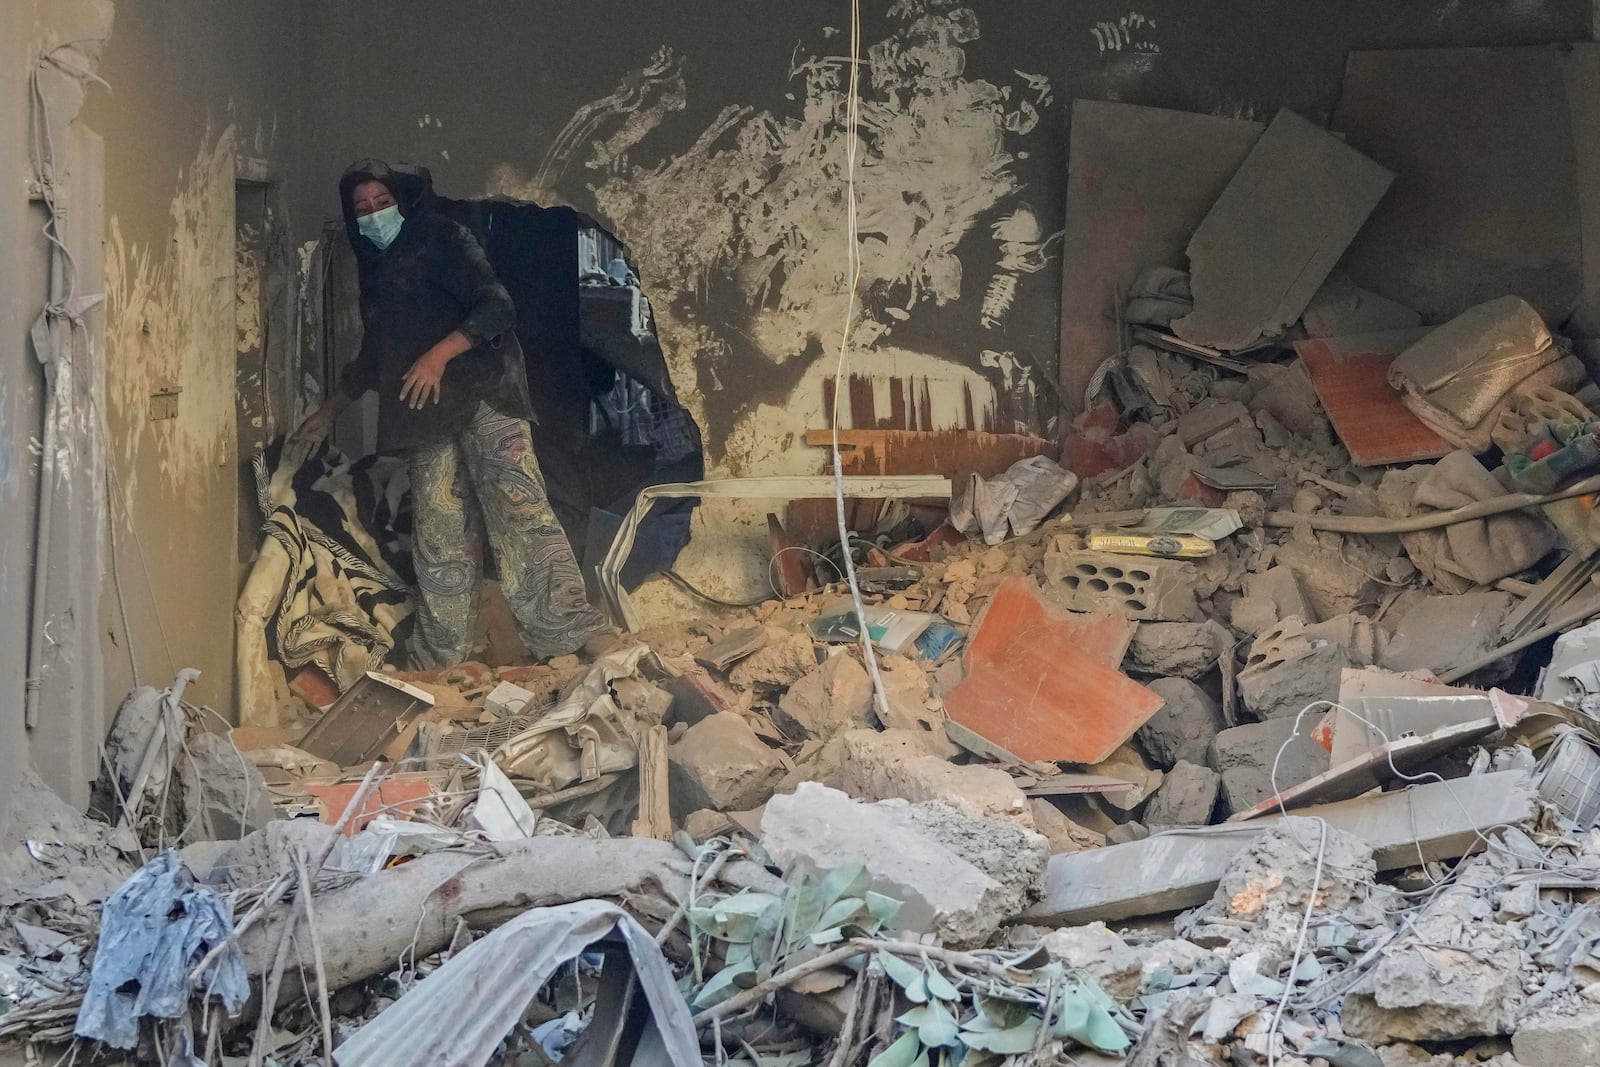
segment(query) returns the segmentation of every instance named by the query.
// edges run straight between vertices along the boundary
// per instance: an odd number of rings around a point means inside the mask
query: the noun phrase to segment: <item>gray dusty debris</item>
[[[1291,961],[1307,904],[1313,898],[1323,916],[1355,911],[1377,892],[1375,879],[1377,867],[1370,846],[1355,835],[1310,818],[1291,816],[1282,819],[1235,856],[1208,903],[1183,916],[1177,924],[1179,934],[1201,943],[1224,942],[1234,956],[1248,951],[1260,954],[1263,975],[1273,977]],[[1372,912],[1371,922],[1381,924],[1382,912]]]
[[[1143,815],[1143,822],[1153,829],[1171,826],[1202,826],[1210,823],[1218,795],[1220,776],[1210,768],[1180,760],[1166,775],[1160,787],[1151,798]]]
[[[1137,629],[1122,665],[1127,671],[1187,679],[1198,679],[1214,669],[1223,650],[1231,646],[1232,640],[1216,623],[1208,621],[1201,623],[1142,623]]]
[[[863,863],[872,876],[875,888],[904,902],[897,921],[905,930],[938,935],[956,945],[977,945],[986,941],[1006,918],[1017,914],[1040,893],[1047,848],[1044,838],[1010,823],[979,819],[935,804],[911,804],[897,800],[865,804],[824,786],[806,782],[791,796],[773,797],[762,820],[763,846],[787,874],[801,869],[820,874],[850,863]]]
[[[1144,751],[1158,766],[1169,767],[1181,760],[1205,764],[1210,741],[1224,726],[1219,703],[1195,683],[1184,678],[1157,678],[1146,685],[1166,702],[1138,731],[1136,737]]]
[[[1217,953],[1186,941],[1169,939],[1134,946],[1100,922],[1046,932],[1039,944],[1050,956],[1070,969],[1084,971],[1094,976],[1105,992],[1118,1001],[1126,1003],[1139,994],[1146,982],[1160,970],[1177,975],[1189,974],[1203,963],[1214,958]]]
[[[825,739],[845,730],[872,725],[873,684],[865,668],[850,654],[838,654],[794,683],[780,699],[774,718],[787,733],[798,739],[813,738]]]
[[[1329,754],[1311,739],[1311,729],[1315,724],[1312,716],[1307,716],[1297,733],[1295,718],[1282,718],[1235,727],[1219,732],[1212,741],[1207,763],[1221,775],[1221,796],[1228,813],[1235,813],[1251,807],[1292,785],[1297,785],[1329,769]],[[1273,776],[1275,759],[1277,763],[1275,790]]]
[[[1494,921],[1493,906],[1472,884],[1456,884],[1441,892],[1400,939],[1385,949],[1377,966],[1344,998],[1341,1017],[1346,1033],[1364,1040],[1440,1040],[1510,1033],[1524,1001],[1521,973],[1527,961],[1522,939],[1510,928]]]
[[[1513,1052],[1519,1062],[1540,1067],[1592,1067],[1600,1062],[1600,1005],[1589,999],[1578,997],[1556,1001],[1523,1016],[1518,1022],[1511,1039]]]
[[[724,712],[709,716],[689,729],[669,749],[671,776],[672,802],[675,810],[684,814],[702,808],[738,810],[756,807],[767,799],[787,771],[779,753],[765,745],[746,722],[736,713]]]
[[[976,817],[1011,821],[1032,831],[1035,827],[1027,799],[1008,774],[992,767],[957,765],[930,753],[917,736],[908,731],[855,730],[840,736],[842,757],[838,773],[828,783],[855,798],[872,801],[898,799],[914,802],[938,802]]]

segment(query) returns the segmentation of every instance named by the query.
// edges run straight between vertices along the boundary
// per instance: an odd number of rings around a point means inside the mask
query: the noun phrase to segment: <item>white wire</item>
[[[843,551],[845,576],[861,632],[861,646],[873,687],[875,703],[882,721],[889,721],[891,713],[865,615],[865,607],[849,549],[850,539],[846,518],[840,431],[841,400],[846,388],[849,343],[861,272],[855,180],[859,140],[861,22],[859,0],[851,0],[850,66],[847,87],[845,142],[846,152],[846,220],[848,289],[838,358],[835,369],[833,410],[831,414],[831,447],[835,486],[836,519]]]

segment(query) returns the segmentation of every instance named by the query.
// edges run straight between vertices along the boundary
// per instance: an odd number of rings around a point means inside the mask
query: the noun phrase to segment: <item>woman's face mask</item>
[[[358,218],[357,223],[359,232],[370,240],[381,250],[386,249],[398,235],[402,227],[404,220],[397,206],[391,205]]]

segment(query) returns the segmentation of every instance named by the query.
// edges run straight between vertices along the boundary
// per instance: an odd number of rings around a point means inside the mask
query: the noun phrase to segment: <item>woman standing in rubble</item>
[[[321,441],[340,412],[370,389],[379,391],[378,450],[407,458],[414,509],[414,555],[420,601],[411,657],[422,670],[451,666],[465,659],[475,632],[484,527],[498,567],[505,594],[530,653],[541,659],[573,652],[608,627],[588,601],[574,554],[548,501],[530,435],[531,404],[511,299],[494,274],[480,244],[465,227],[433,211],[427,171],[409,171],[367,159],[349,167],[339,185],[348,236],[358,262],[363,339],[358,356],[343,370],[337,390],[296,431],[301,441]]]

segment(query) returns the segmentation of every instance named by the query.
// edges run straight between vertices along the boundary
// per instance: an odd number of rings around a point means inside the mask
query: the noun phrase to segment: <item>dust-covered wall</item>
[[[368,155],[426,163],[449,196],[503,194],[571,204],[608,222],[639,259],[678,389],[705,429],[713,472],[725,475],[817,472],[819,451],[799,446],[804,429],[824,426],[848,287],[847,273],[844,86],[848,71],[850,4],[715,0],[700,5],[454,3],[448,13],[420,0],[353,0],[305,7],[309,65],[302,225],[334,212],[333,183],[346,161]],[[861,270],[850,370],[865,379],[844,403],[844,422],[935,428],[1056,431],[1060,257],[1070,101],[1079,96],[1267,119],[1282,105],[1323,121],[1333,104],[1348,49],[1529,43],[1587,38],[1592,9],[1580,0],[1527,0],[1496,6],[1448,0],[1344,0],[1336,4],[1290,4],[1269,0],[1019,3],[1009,0],[866,0],[857,191]],[[746,574],[730,579],[721,540],[703,562],[715,589],[760,586],[761,508],[745,516]]]
[[[176,668],[197,667],[202,675],[190,698],[232,715],[234,710],[234,602],[241,584],[237,540],[239,479],[235,389],[235,191],[237,179],[266,177],[288,182],[295,162],[297,29],[290,6],[270,0],[117,0],[116,26],[98,72],[109,88],[92,94],[83,118],[104,137],[107,184],[105,263],[109,491],[115,570],[107,584],[107,691],[114,702],[135,683],[167,686]],[[152,397],[176,389],[176,408]]]

